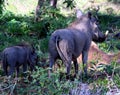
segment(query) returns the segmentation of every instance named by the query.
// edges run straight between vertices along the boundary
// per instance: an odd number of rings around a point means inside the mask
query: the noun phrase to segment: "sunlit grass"
[[[9,11],[13,12],[15,14],[22,14],[23,15],[28,14],[32,12],[33,12],[33,9],[34,11],[37,5],[38,0],[7,0],[7,2],[5,2],[5,8]]]
[[[89,7],[100,6],[100,8],[99,12],[109,14],[110,11],[111,13],[119,15],[120,14],[119,5],[111,3],[109,3],[109,6],[107,1],[109,0],[92,0],[95,2],[91,2],[90,0],[74,0],[75,8],[79,8],[83,11],[87,9]],[[38,2],[38,0],[7,0],[5,3],[5,9],[7,9],[9,11],[13,12],[15,14],[20,14],[24,15],[29,14],[35,10]],[[76,11],[74,9],[66,8],[65,9],[66,5],[65,4],[64,5],[62,0],[58,0],[57,7],[58,8],[61,10],[61,13],[67,16],[68,16],[73,13]]]

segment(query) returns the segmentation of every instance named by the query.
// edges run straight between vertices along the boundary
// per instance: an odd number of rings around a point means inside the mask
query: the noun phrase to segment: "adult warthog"
[[[27,44],[23,44],[19,45],[10,47],[4,49],[2,53],[2,59],[3,69],[6,75],[8,76],[12,75],[15,71],[16,68],[17,76],[18,76],[19,72],[19,68],[22,64],[23,68],[23,72],[26,72],[27,68],[27,65],[29,65],[31,70],[34,70],[35,68],[36,63],[37,65],[37,55],[34,48],[31,46]]]
[[[86,14],[81,14],[83,13],[79,11],[79,16],[77,12],[77,20],[74,22],[70,24],[70,26],[64,29],[59,29],[57,30],[53,33],[52,34],[49,41],[49,45],[50,63],[49,65],[51,69],[50,72],[51,72],[53,64],[54,64],[57,58],[61,58],[64,63],[66,67],[66,71],[68,76],[70,73],[71,66],[71,62],[73,61],[75,69],[75,73],[78,73],[78,69],[77,56],[78,58],[81,53],[82,55],[83,68],[86,75],[87,75],[87,65],[88,53],[90,45],[92,40],[100,42],[104,41],[106,37],[100,30],[98,27],[97,19],[95,17],[94,18],[90,12],[89,12]]]

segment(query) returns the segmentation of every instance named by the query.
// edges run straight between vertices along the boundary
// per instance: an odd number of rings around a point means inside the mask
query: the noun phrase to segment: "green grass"
[[[33,1],[35,0],[19,0],[21,1],[15,0],[11,0],[9,1],[9,0],[5,2],[9,4],[5,4],[6,9],[9,11],[10,11],[15,14],[19,14],[26,15],[27,13],[27,15],[33,12],[33,9],[34,11],[37,5],[37,0]]]

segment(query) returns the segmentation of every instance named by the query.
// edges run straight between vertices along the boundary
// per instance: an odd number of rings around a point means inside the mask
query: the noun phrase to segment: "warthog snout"
[[[93,39],[93,41],[97,42],[101,42],[105,41],[106,37],[106,35],[101,32],[98,32],[98,35],[96,39]]]

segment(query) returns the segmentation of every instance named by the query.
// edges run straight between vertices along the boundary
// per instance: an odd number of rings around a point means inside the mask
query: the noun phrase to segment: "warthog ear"
[[[87,15],[90,20],[92,16],[92,13],[90,12],[88,12]]]
[[[76,9],[76,17],[79,18],[83,15],[82,11],[80,9]]]

